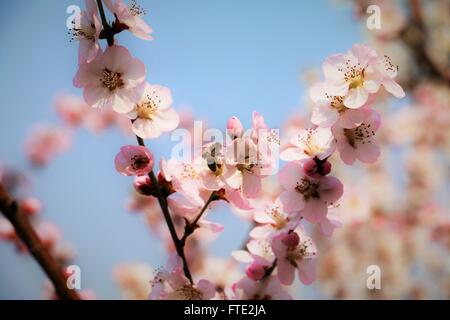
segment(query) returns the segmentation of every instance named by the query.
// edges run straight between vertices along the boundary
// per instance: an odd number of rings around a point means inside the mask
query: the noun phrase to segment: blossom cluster
[[[138,145],[125,145],[119,148],[113,164],[118,172],[133,179],[132,195],[127,205],[131,212],[144,212],[145,221],[167,251],[168,259],[164,267],[156,268],[140,263],[122,263],[114,271],[114,277],[126,297],[137,299],[292,299],[297,284],[310,285],[316,281],[327,296],[338,298],[418,298],[448,294],[450,283],[447,278],[450,224],[445,206],[440,203],[447,181],[450,119],[448,115],[449,88],[432,67],[420,65],[428,61],[419,61],[413,66],[431,73],[424,81],[418,81],[412,73],[407,78],[393,61],[402,61],[403,53],[392,54],[391,41],[409,41],[402,38],[408,28],[406,15],[391,2],[375,1],[387,13],[383,29],[374,33],[369,45],[355,44],[347,52],[329,55],[322,65],[323,79],[310,84],[311,114],[306,117],[293,115],[281,131],[266,123],[271,120],[253,110],[247,131],[238,117],[231,116],[224,124],[225,139],[202,143],[188,158],[158,157],[146,143],[191,122],[176,107],[170,88],[147,81],[147,70],[144,64],[113,36],[126,30],[142,40],[152,40],[152,28],[142,19],[145,12],[135,1],[104,0],[105,9],[114,20],[108,23],[96,1],[86,0],[86,8],[74,22],[72,37],[79,41],[78,70],[73,80],[74,85],[83,90],[83,99],[65,94],[56,100],[56,110],[67,130],[56,127],[38,127],[25,144],[26,155],[36,165],[45,165],[56,155],[69,149],[73,128],[84,127],[95,133],[113,125],[137,137]],[[209,244],[229,231],[209,214],[217,207],[225,207],[250,226],[241,247],[231,252],[231,257],[219,258],[211,254]],[[47,249],[63,263],[69,259],[69,250],[60,248],[61,233],[54,224],[39,221],[37,217],[42,205],[37,199],[18,196],[20,209],[28,216]],[[378,263],[383,269],[383,291],[371,292],[366,289],[366,266]],[[15,244],[20,252],[27,252],[9,221],[0,218],[0,240]],[[412,105],[398,109],[381,125],[389,110],[388,99],[405,97],[402,85],[409,90]],[[395,170],[401,171],[406,185],[400,187],[392,176],[387,156],[403,162]],[[418,281],[412,267],[420,264],[420,271],[439,284],[432,288]],[[430,54],[435,66],[440,66],[439,49],[429,49],[424,54]],[[8,180],[9,170],[0,170],[0,183]],[[45,297],[57,298],[50,283]],[[405,154],[398,155],[397,148],[406,148]],[[101,40],[106,40],[107,46],[103,49]],[[393,59],[379,52],[389,52]]]
[[[352,165],[356,159],[366,163],[374,163],[380,155],[380,148],[374,137],[381,124],[380,115],[371,107],[382,88],[399,98],[404,96],[403,90],[395,81],[397,68],[387,56],[381,57],[371,47],[356,44],[346,54],[336,54],[327,58],[323,65],[325,80],[312,86],[310,92],[314,106],[311,118],[312,125],[290,137],[290,143],[279,155],[281,159],[288,162],[278,173],[279,192],[264,197],[263,181],[276,173],[280,141],[276,131],[268,127],[262,115],[253,111],[251,129],[245,131],[238,117],[232,117],[227,121],[227,141],[205,143],[190,159],[160,158],[158,174],[153,175],[155,161],[153,153],[141,143],[137,146],[129,145],[122,147],[115,159],[116,168],[123,175],[135,177],[134,188],[140,195],[158,198],[163,213],[165,202],[174,220],[178,217],[185,221],[183,237],[171,235],[178,254],[172,254],[167,266],[158,272],[152,281],[151,299],[209,299],[217,296],[214,285],[205,279],[193,283],[190,273],[186,273],[187,263],[179,252],[185,248],[187,238],[198,228],[220,233],[224,227],[205,219],[204,212],[212,208],[215,201],[226,201],[235,211],[243,211],[256,226],[249,234],[250,240],[246,245],[247,250],[238,250],[232,254],[236,260],[247,264],[245,270],[246,276],[222,291],[223,297],[239,299],[273,299],[289,297],[282,285],[293,285],[296,270],[302,283],[310,284],[316,279],[316,258],[318,253],[312,238],[308,236],[304,220],[318,227],[324,235],[331,236],[335,227],[341,223],[328,213],[339,201],[344,191],[343,183],[330,174],[332,167],[330,158],[337,149],[344,164]],[[74,79],[74,86],[82,88],[85,102],[93,108],[109,108],[131,119],[133,133],[140,139],[153,139],[178,127],[180,119],[172,107],[173,100],[169,88],[145,82],[146,68],[140,60],[133,57],[126,48],[112,41],[115,33],[127,30],[144,39],[150,39],[151,28],[140,18],[143,12],[134,2],[128,7],[118,0],[113,3],[106,1],[107,7],[117,19],[110,25],[103,23],[103,29],[99,31],[98,16],[91,3],[83,14],[92,20],[90,32],[76,33],[80,41],[79,69]],[[102,34],[108,39],[108,47],[103,51],[97,43]],[[86,55],[86,40],[90,48]]]

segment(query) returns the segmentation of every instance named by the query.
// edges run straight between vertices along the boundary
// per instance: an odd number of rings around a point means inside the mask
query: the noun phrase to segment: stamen
[[[124,83],[121,77],[122,75],[121,73],[112,71],[106,68],[105,68],[102,73],[102,77],[100,80],[103,86],[113,92],[116,88],[120,88],[124,86]]]

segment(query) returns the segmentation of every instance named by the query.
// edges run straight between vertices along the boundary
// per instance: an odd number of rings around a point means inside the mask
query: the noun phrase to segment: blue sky
[[[39,171],[31,170],[23,157],[23,141],[35,123],[58,123],[52,104],[55,96],[62,91],[82,94],[72,86],[72,80],[77,68],[77,43],[70,43],[65,25],[67,17],[66,8],[72,4],[84,5],[84,1],[66,0],[24,1],[0,2],[0,64],[2,103],[0,110],[0,161],[30,173],[32,178],[32,194],[42,199],[45,207],[43,215],[58,224],[63,230],[65,238],[75,245],[78,251],[77,262],[82,271],[82,286],[93,288],[100,298],[119,298],[118,292],[113,282],[111,271],[116,263],[137,261],[159,266],[164,264],[165,252],[154,236],[148,231],[141,218],[126,211],[125,203],[132,181],[119,175],[114,170],[113,158],[121,145],[135,142],[132,138],[125,138],[113,129],[95,137],[82,130],[76,136],[73,148],[67,153],[57,158],[49,167]],[[301,102],[306,89],[300,81],[301,71],[311,67],[319,67],[324,58],[332,53],[343,52],[360,39],[360,32],[352,17],[351,8],[336,5],[334,1],[262,0],[230,0],[226,1],[196,0],[143,0],[139,2],[147,11],[146,21],[153,27],[155,41],[145,42],[127,33],[119,35],[118,40],[147,65],[147,81],[167,86],[172,89],[175,107],[190,106],[198,119],[206,119],[214,127],[224,127],[229,116],[238,116],[248,127],[252,111],[256,110],[264,115],[268,124],[276,128],[292,114],[304,112]],[[39,298],[44,276],[40,269],[30,258],[16,255],[10,245],[0,244],[0,298]],[[211,249],[220,256],[226,256],[239,245],[247,227],[239,223],[231,213],[223,209],[211,214],[211,219],[225,224],[226,229]],[[169,155],[167,139],[150,141],[149,145],[157,156]]]

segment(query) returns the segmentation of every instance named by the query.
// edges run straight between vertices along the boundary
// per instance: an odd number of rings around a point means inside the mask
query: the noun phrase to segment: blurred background
[[[281,128],[286,135],[308,124],[310,108],[307,88],[320,78],[321,62],[331,54],[347,51],[354,43],[367,43],[383,54],[388,54],[400,70],[400,82],[407,92],[407,97],[395,102],[386,97],[375,103],[383,115],[382,158],[376,164],[348,168],[335,161],[336,175],[344,180],[345,196],[336,212],[345,224],[332,238],[314,237],[320,248],[319,279],[311,286],[296,285],[293,294],[298,298],[407,298],[450,298],[450,210],[449,159],[450,155],[449,64],[450,42],[449,1],[302,1],[290,0],[276,1],[140,0],[140,5],[146,9],[145,21],[153,28],[154,41],[146,42],[124,32],[116,38],[147,66],[147,81],[170,87],[174,98],[174,108],[182,114],[183,126],[189,128],[193,119],[204,120],[213,128],[224,128],[229,116],[238,116],[248,129],[253,109],[261,112],[271,128]],[[149,215],[132,195],[132,179],[121,176],[115,171],[113,159],[122,144],[135,144],[135,137],[129,134],[129,124],[106,111],[88,110],[84,119],[69,121],[62,116],[62,105],[77,105],[82,92],[71,85],[77,66],[78,43],[72,41],[66,25],[68,5],[84,6],[84,1],[66,0],[0,2],[0,20],[0,86],[3,100],[0,115],[0,180],[14,190],[15,196],[32,208],[41,204],[38,220],[49,221],[58,226],[42,225],[42,236],[58,240],[57,254],[81,267],[82,287],[101,299],[144,298],[151,269],[165,264],[167,256],[164,242],[149,226]],[[49,290],[43,272],[30,256],[18,253],[17,247],[0,237],[0,299],[36,299],[49,297]],[[222,204],[208,218],[225,226],[224,232],[208,243],[207,248],[220,262],[242,245],[250,224]],[[382,274],[382,290],[367,290],[366,285],[366,267],[372,264],[380,265]],[[157,157],[168,157],[173,144],[168,136],[146,143]],[[368,30],[366,8],[370,3],[381,7],[381,30]],[[54,154],[43,156],[36,146],[53,145]]]

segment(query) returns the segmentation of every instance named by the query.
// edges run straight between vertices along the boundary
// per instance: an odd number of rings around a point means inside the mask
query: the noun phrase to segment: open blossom
[[[157,273],[151,283],[151,292],[149,298],[153,300],[208,300],[213,298],[216,292],[213,284],[207,280],[201,280],[194,285],[190,283],[183,273],[181,263],[181,259],[176,255],[171,255],[165,268]]]
[[[232,172],[231,168],[226,164],[225,157],[223,153],[223,145],[219,143],[205,145],[202,154],[202,164],[204,164],[199,170],[200,175],[202,182],[203,187],[209,190],[213,191],[217,191],[228,186],[226,180]]]
[[[175,110],[171,108],[173,102],[170,90],[169,88],[158,85],[151,85],[147,82],[141,95],[134,107],[132,111],[126,115],[133,120],[132,131],[138,136],[144,139],[158,138],[163,132],[167,132],[175,129],[179,123],[179,117]]]
[[[369,96],[369,98],[365,105],[357,109],[352,109],[345,106],[343,102],[345,96],[339,96],[331,95],[326,92],[327,88],[327,84],[324,82],[319,82],[311,87],[310,92],[310,96],[314,104],[311,117],[311,122],[320,127],[331,127],[336,124],[344,128],[352,128],[360,124],[363,119],[363,110],[370,104],[372,99]]]
[[[263,166],[260,162],[265,162],[261,158],[256,145],[250,138],[245,137],[236,139],[226,148],[226,163],[230,166],[231,173],[227,178],[227,184],[234,189],[241,189],[244,197],[252,199],[257,197],[261,190],[261,180],[264,176],[260,173]]]
[[[142,146],[137,146],[130,145],[126,146],[122,146],[120,151],[115,158],[115,164],[117,171],[123,175],[128,176],[142,176],[148,174],[153,168],[154,161],[153,154],[146,148]]]
[[[347,108],[356,109],[366,104],[370,94],[376,93],[379,89],[381,82],[381,75],[377,67],[378,58],[376,52],[372,49],[364,45],[355,44],[346,54],[336,54],[331,56],[326,59],[323,65],[323,70],[327,85],[327,92],[331,95],[344,97],[342,102]]]
[[[336,177],[324,176],[314,178],[306,174],[301,163],[291,162],[280,171],[279,178],[281,186],[285,189],[280,196],[280,200],[284,208],[288,212],[298,212],[311,223],[317,223],[325,218],[328,210],[328,206],[337,201],[343,195],[343,185]]]
[[[131,0],[129,5],[127,5],[121,0],[104,0],[107,7],[116,17],[120,24],[124,24],[135,36],[145,40],[151,40],[153,39],[151,35],[152,31],[151,27],[141,18],[145,14],[145,10],[138,5],[136,0]]]
[[[299,235],[296,231],[286,232],[275,237],[272,242],[272,246],[274,253],[277,258],[277,275],[280,281],[285,285],[289,285],[293,283],[295,276],[295,271],[297,268],[300,280],[305,284],[311,284],[315,279],[316,260],[315,260],[317,251],[314,244],[310,238],[303,234]]]
[[[237,300],[288,300],[293,299],[285,290],[279,281],[275,276],[264,277],[262,280],[255,281],[249,278],[245,277],[238,282],[233,285],[232,288],[233,295],[232,299]]]
[[[393,80],[397,75],[397,66],[393,65],[390,59],[386,55],[383,60],[377,55],[376,51],[366,45],[356,44],[345,54],[335,54],[326,59],[323,65],[323,70],[325,77],[325,91],[327,95],[341,98],[344,106],[351,109],[356,109],[366,105],[369,99],[370,95],[377,93],[381,85],[390,93],[399,98],[404,96],[403,89]]]
[[[283,160],[288,161],[292,161],[316,157],[321,160],[325,159],[333,153],[335,149],[335,140],[330,129],[328,128],[321,128],[320,127],[313,129],[305,129],[301,131],[296,135],[292,137],[290,141],[293,146],[287,148],[281,152],[280,157]]]
[[[378,143],[374,138],[376,132],[380,126],[381,123],[380,116],[375,110],[366,110],[364,116],[363,122],[355,128],[351,129],[346,129],[335,126],[333,129],[333,133],[337,140],[337,148],[343,162],[349,165],[353,164],[356,158],[357,159],[365,163],[372,163],[376,161],[380,154],[380,147]]]
[[[405,96],[405,93],[401,86],[394,80],[398,74],[398,66],[393,64],[389,56],[385,55],[381,61],[381,58],[378,62],[378,68],[382,75],[382,79],[381,83],[386,90],[397,98],[401,98]]]
[[[106,107],[112,107],[117,113],[127,113],[132,111],[141,92],[146,72],[145,66],[139,59],[133,58],[129,52],[125,47],[114,45],[106,49],[103,53],[100,51],[92,62],[81,64],[77,73],[74,79],[74,86],[84,89],[83,94],[85,100],[87,104],[95,108]]]
[[[95,0],[85,0],[86,10],[80,12],[80,14],[75,16],[73,23],[73,27],[70,33],[72,34],[73,38],[79,40],[79,48],[78,61],[79,65],[86,62],[89,63],[94,59],[101,48],[98,42],[101,29],[101,24],[98,15],[97,4],[96,6]]]
[[[267,206],[263,211],[259,211],[255,212],[254,216],[254,220],[262,225],[257,226],[250,232],[250,236],[255,239],[266,239],[279,233],[284,231],[288,231],[296,228],[299,222],[299,216],[291,214],[284,212],[281,202],[278,199],[275,203],[267,205]]]

